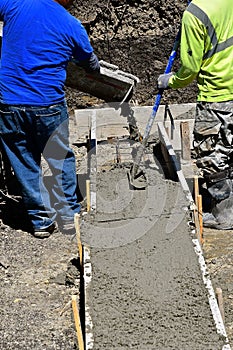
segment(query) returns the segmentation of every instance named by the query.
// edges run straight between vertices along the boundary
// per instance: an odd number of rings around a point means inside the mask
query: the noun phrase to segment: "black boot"
[[[233,229],[233,198],[232,183],[232,179],[226,178],[219,181],[215,180],[208,183],[208,190],[211,195],[213,199],[213,205],[211,213],[207,213],[203,215],[203,226],[217,229],[222,230],[228,230]]]

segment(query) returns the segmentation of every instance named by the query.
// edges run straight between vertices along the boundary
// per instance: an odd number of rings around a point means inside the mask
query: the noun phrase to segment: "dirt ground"
[[[78,295],[80,283],[79,278],[79,263],[76,243],[70,241],[58,232],[45,240],[39,240],[32,237],[27,231],[27,222],[20,198],[20,193],[16,193],[16,201],[5,197],[1,198],[1,232],[0,275],[1,285],[0,294],[1,302],[0,348],[8,350],[14,349],[55,350],[73,350],[78,349],[72,311],[70,303],[72,294]],[[140,80],[131,102],[140,105],[153,105],[156,92],[156,83],[158,75],[164,71],[179,25],[182,13],[187,3],[176,0],[167,1],[163,0],[125,0],[81,1],[77,0],[70,12],[83,21],[88,31],[93,46],[99,58],[117,65],[123,70],[138,76]],[[204,243],[203,248],[214,287],[221,287],[223,292],[225,311],[225,323],[228,336],[233,346],[233,318],[232,247],[232,231],[223,232],[204,230]],[[95,106],[103,102],[95,98],[66,87],[67,99],[70,110]],[[181,91],[167,91],[164,95],[162,103],[182,103],[195,102],[196,94],[196,83]],[[177,60],[174,69],[179,64]]]
[[[21,230],[15,230],[8,226],[1,224],[0,270],[1,282],[1,304],[0,315],[1,319],[0,334],[0,348],[8,350],[18,349],[20,350],[33,349],[38,350],[47,349],[51,350],[58,349],[77,349],[73,315],[70,303],[72,294],[79,296],[79,263],[76,245],[72,245],[70,241],[63,235],[58,233],[45,240],[40,240],[36,239],[28,233]]]
[[[203,247],[204,255],[215,291],[217,287],[222,289],[224,306],[225,326],[232,348],[233,346],[233,318],[232,314],[233,306],[233,284],[232,273],[233,257],[232,253],[233,245],[233,230],[225,231],[217,230],[213,230],[205,228],[203,233],[204,241]]]

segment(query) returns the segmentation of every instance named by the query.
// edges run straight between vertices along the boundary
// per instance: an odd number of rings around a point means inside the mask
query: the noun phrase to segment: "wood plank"
[[[180,126],[181,147],[181,155],[184,160],[191,160],[190,143],[190,137],[189,122],[187,121],[181,121]]]

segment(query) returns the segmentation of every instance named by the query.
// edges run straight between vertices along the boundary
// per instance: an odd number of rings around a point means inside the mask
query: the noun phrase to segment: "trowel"
[[[144,153],[153,123],[157,113],[164,90],[165,89],[159,89],[158,93],[156,97],[152,112],[148,120],[142,141],[139,147],[135,158],[134,163],[129,172],[128,175],[130,185],[135,189],[145,189],[148,185],[146,175],[143,171],[139,169],[142,157]],[[168,61],[164,74],[170,73],[175,59],[177,55],[177,51],[180,43],[181,29],[180,29],[177,35],[170,55]]]

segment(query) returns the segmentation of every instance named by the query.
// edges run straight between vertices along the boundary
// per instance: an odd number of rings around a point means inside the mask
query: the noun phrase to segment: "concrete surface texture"
[[[224,342],[223,337],[217,333],[197,259],[192,242],[192,233],[188,223],[190,218],[186,208],[187,202],[179,183],[164,180],[163,175],[156,169],[147,169],[149,176],[149,187],[144,191],[131,191],[127,182],[127,168],[114,168],[108,172],[98,173],[97,178],[97,210],[95,215],[86,220],[82,228],[83,240],[91,246],[91,260],[93,271],[92,280],[88,293],[89,306],[93,324],[94,350],[107,349],[151,349],[213,350],[222,349]]]

